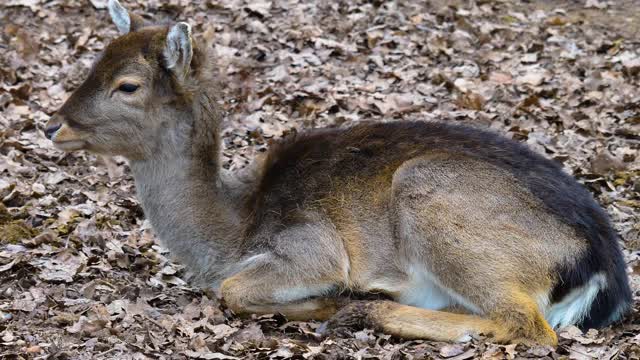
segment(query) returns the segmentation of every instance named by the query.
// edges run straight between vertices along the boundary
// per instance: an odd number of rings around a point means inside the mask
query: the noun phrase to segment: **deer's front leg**
[[[291,320],[326,320],[338,311],[344,301],[329,296],[344,284],[348,263],[347,256],[341,243],[332,228],[321,224],[305,224],[292,227],[271,238],[267,251],[249,258],[243,270],[225,280],[221,285],[220,292],[227,305],[236,313],[241,315],[254,314],[281,313]]]
[[[308,284],[304,287],[282,281],[280,274],[265,274],[256,278],[254,272],[242,272],[229,278],[222,283],[221,290],[222,297],[229,308],[239,315],[262,314],[271,314],[280,313],[284,315],[290,320],[300,321],[313,320],[325,321],[336,313],[342,306],[340,301],[336,298],[322,297],[331,287],[327,284]]]

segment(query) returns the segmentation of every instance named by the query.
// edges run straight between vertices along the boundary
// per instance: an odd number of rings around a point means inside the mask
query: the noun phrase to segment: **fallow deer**
[[[329,327],[347,324],[371,327],[399,337],[463,342],[480,333],[497,342],[517,342],[556,345],[555,329],[573,324],[583,328],[602,327],[617,321],[630,309],[631,295],[623,257],[607,216],[586,190],[556,164],[516,142],[490,132],[457,125],[428,122],[361,123],[351,127],[311,130],[286,138],[270,148],[266,156],[255,162],[249,176],[242,177],[221,169],[221,113],[215,97],[215,78],[209,49],[191,36],[191,27],[183,21],[172,26],[145,26],[141,17],[129,13],[115,0],[108,1],[109,14],[122,35],[109,44],[86,80],[50,120],[45,131],[57,148],[68,151],[84,149],[101,154],[127,157],[143,208],[159,239],[190,272],[194,284],[215,289],[236,314],[281,313],[293,320],[328,320]],[[391,300],[350,301],[344,293],[379,293]]]

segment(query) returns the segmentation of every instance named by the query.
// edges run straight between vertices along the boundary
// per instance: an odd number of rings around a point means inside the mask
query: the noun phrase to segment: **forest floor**
[[[278,314],[239,320],[210,293],[188,286],[182,269],[156,241],[137,200],[131,175],[124,159],[102,159],[84,152],[68,154],[55,150],[41,132],[45,123],[86,75],[97,55],[117,35],[105,9],[106,0],[4,0],[0,5],[0,321],[0,358],[103,359],[187,358],[198,359],[272,358],[325,359],[441,359],[502,358],[640,359],[640,94],[638,90],[640,79],[640,8],[631,1],[364,1],[242,0],[220,1],[154,0],[124,5],[151,21],[186,20],[215,47],[221,84],[221,105],[226,113],[224,132],[224,166],[232,170],[244,167],[258,153],[290,129],[348,125],[364,120],[380,121],[417,119],[469,124],[502,133],[559,162],[592,192],[607,211],[620,234],[634,293],[634,312],[620,325],[583,334],[576,327],[560,330],[558,348],[495,345],[478,338],[463,344],[401,340],[368,330],[323,338],[316,333],[319,323],[290,322]]]

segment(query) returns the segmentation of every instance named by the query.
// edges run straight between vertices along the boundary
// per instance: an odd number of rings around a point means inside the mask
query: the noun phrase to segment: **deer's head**
[[[194,74],[204,70],[198,68],[199,59],[204,56],[194,43],[189,24],[181,22],[171,26],[144,26],[141,17],[129,13],[115,0],[110,0],[108,6],[111,18],[122,35],[110,43],[96,63],[86,81],[77,89],[47,124],[45,134],[60,149],[67,151],[84,149],[106,155],[121,155],[131,159],[143,159],[167,144],[160,143],[175,135],[175,129],[188,128],[182,132],[190,132],[191,95],[189,86],[193,85]],[[167,136],[168,129],[173,129],[174,135]]]

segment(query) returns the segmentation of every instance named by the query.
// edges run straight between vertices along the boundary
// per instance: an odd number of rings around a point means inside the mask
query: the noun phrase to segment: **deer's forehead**
[[[98,62],[94,69],[94,75],[98,81],[108,82],[113,80],[124,74],[136,74],[143,77],[148,75],[150,76],[156,68],[152,62],[151,62],[141,54],[137,53],[130,56],[123,57],[116,59],[104,57]]]
[[[156,52],[160,51],[163,46],[166,39],[166,36],[168,29],[164,27],[150,27],[144,29],[126,34],[119,37],[112,41],[107,48],[116,51],[125,51],[123,52],[139,51],[147,53]]]
[[[127,34],[116,39],[108,45],[102,55],[98,60],[94,69],[95,74],[100,80],[107,81],[111,80],[124,72],[134,72],[151,73],[158,68],[164,42],[165,34],[160,31],[163,29],[148,30]]]

